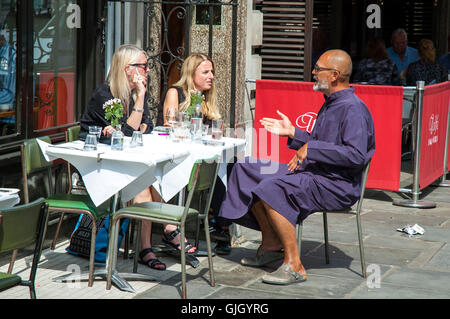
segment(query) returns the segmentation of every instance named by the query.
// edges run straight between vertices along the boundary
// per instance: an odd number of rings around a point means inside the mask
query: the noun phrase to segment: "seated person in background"
[[[374,38],[369,40],[366,47],[366,58],[361,60],[359,64],[356,72],[353,78],[353,82],[357,83],[360,82],[364,82],[369,84],[384,85],[401,85],[401,81],[395,64],[388,56],[385,45],[384,40],[380,38]]]
[[[186,110],[190,105],[190,91],[200,91],[205,98],[202,104],[203,124],[207,125],[211,128],[213,119],[221,118],[216,101],[216,90],[214,73],[215,73],[214,63],[210,57],[205,54],[199,53],[194,53],[186,58],[182,66],[180,79],[172,86],[167,91],[159,106],[158,115],[157,126],[163,125],[168,126],[166,113],[171,109],[182,112]],[[230,223],[217,216],[222,201],[225,193],[225,186],[219,181],[216,183],[210,211],[210,224],[214,229],[210,236],[219,242],[216,248],[216,253],[223,254],[229,253],[230,249],[230,236],[228,230]]]
[[[450,34],[447,41],[448,45],[448,53],[445,54],[438,59],[438,61],[445,65],[445,66],[447,70],[448,74],[450,74]]]
[[[408,41],[406,30],[399,28],[392,33],[391,42],[392,47],[388,48],[387,51],[389,58],[395,62],[397,69],[401,77],[402,73],[410,63],[417,61],[419,58],[417,50],[407,45]]]
[[[313,71],[315,82],[313,89],[324,93],[326,99],[318,114],[312,134],[294,127],[286,116],[278,111],[281,119],[262,118],[261,123],[269,132],[281,136],[289,136],[287,146],[298,151],[288,164],[271,163],[274,173],[267,174],[267,162],[249,158],[244,163],[236,162],[228,180],[228,189],[220,210],[220,215],[242,225],[262,232],[262,243],[254,257],[241,259],[241,263],[248,266],[261,267],[276,260],[284,259],[283,265],[276,271],[263,277],[263,282],[273,284],[288,284],[306,280],[306,272],[298,253],[295,226],[315,211],[341,209],[353,205],[360,197],[363,170],[375,151],[375,140],[373,119],[365,104],[354,93],[354,89],[349,87],[349,80],[352,70],[351,58],[346,52],[339,50],[332,50],[324,53],[319,59]]]
[[[442,63],[446,68],[449,75],[450,73],[450,53],[448,53],[440,57],[438,61]]]
[[[121,120],[122,130],[125,135],[131,136],[134,130],[140,130],[145,134],[151,132],[153,128],[146,97],[147,74],[149,70],[145,51],[133,45],[123,45],[116,50],[113,57],[110,70],[105,83],[95,90],[80,121],[81,128],[80,133],[81,138],[85,137],[88,132],[88,127],[92,125],[101,126],[103,136],[110,137],[115,130],[105,118],[105,113],[103,109],[103,104],[110,99],[119,98],[124,106],[124,115]],[[142,249],[139,255],[140,262],[154,269],[165,270],[167,266],[157,259],[151,247],[151,222],[142,221],[141,245]],[[164,241],[180,250],[180,236],[178,228],[174,225],[164,225]],[[133,204],[151,201],[162,201],[158,192],[151,186],[145,189],[133,199]],[[197,250],[192,244],[186,244],[186,251],[192,253]]]
[[[0,111],[10,111],[14,110],[15,102],[16,76],[16,51],[15,47],[9,44],[6,38],[8,34],[5,29],[0,31]],[[0,124],[8,126],[15,124],[15,116],[9,116],[5,117],[0,117]],[[3,127],[0,127],[0,134],[2,133]],[[8,133],[5,128],[5,133],[8,134]]]
[[[434,45],[432,41],[427,39],[422,39],[419,43],[418,49],[420,60],[409,65],[406,71],[406,81],[407,85],[415,86],[417,81],[425,81],[425,85],[440,83],[448,80],[447,70],[444,65],[436,60],[436,54]]]

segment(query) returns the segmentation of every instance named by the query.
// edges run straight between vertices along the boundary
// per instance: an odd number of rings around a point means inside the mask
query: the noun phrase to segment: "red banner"
[[[443,175],[444,169],[444,164],[443,162],[445,150],[445,141],[446,137],[448,113],[450,96],[450,81],[425,87],[423,99],[421,135],[420,163],[419,176],[420,189],[424,188]]]
[[[253,156],[285,163],[291,159],[295,152],[286,148],[286,138],[279,138],[269,134],[262,127],[259,121],[264,117],[280,118],[276,112],[278,110],[288,116],[293,124],[297,127],[311,132],[318,112],[324,101],[323,93],[312,91],[313,83],[299,82],[258,80],[256,85],[255,127],[256,131],[253,147]],[[372,160],[371,167],[367,183],[368,188],[398,191],[400,183],[401,139],[402,113],[402,103],[403,91],[402,87],[372,86],[354,85],[355,93],[365,102],[373,116],[375,125],[376,151]]]

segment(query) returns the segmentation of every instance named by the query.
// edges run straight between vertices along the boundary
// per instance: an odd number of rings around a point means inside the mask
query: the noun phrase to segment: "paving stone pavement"
[[[210,286],[207,258],[202,257],[200,266],[196,268],[188,267],[187,298],[208,300],[251,299],[398,299],[449,299],[450,292],[450,188],[430,187],[424,193],[424,199],[437,202],[437,207],[433,209],[406,208],[392,205],[392,200],[405,197],[398,193],[367,189],[363,205],[362,224],[368,277],[362,279],[355,216],[329,214],[330,265],[325,263],[321,214],[312,214],[304,223],[301,259],[309,276],[306,282],[281,287],[262,283],[261,279],[263,275],[276,269],[281,263],[273,263],[263,268],[243,267],[239,262],[242,257],[253,255],[260,243],[260,233],[246,228],[241,228],[244,242],[233,249],[230,255],[213,257],[216,282],[215,288]],[[54,282],[50,279],[68,272],[68,265],[77,265],[83,270],[87,268],[87,260],[69,255],[63,251],[67,244],[67,239],[63,239],[55,251],[45,250],[37,274],[37,297],[45,299],[180,299],[181,290],[180,264],[172,257],[160,255],[161,259],[169,266],[163,273],[140,266],[139,271],[161,277],[161,281],[153,282],[130,281],[137,293],[122,292],[115,287],[108,291],[104,280],[96,280],[93,287],[87,287],[87,281],[71,284]],[[28,287],[17,287],[0,293],[0,299],[29,298]],[[417,223],[425,229],[424,235],[409,236],[396,230],[403,226]],[[26,278],[30,259],[29,255],[16,261],[15,270]],[[119,271],[132,271],[132,261],[119,258]],[[8,268],[4,257],[0,262],[0,272]]]

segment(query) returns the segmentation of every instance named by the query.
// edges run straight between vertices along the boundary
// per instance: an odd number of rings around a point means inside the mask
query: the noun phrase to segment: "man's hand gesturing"
[[[260,120],[261,125],[263,125],[266,130],[273,134],[284,137],[285,136],[289,136],[287,137],[293,138],[295,133],[295,128],[291,123],[288,117],[282,113],[277,110],[278,115],[282,118],[280,119],[264,118]]]

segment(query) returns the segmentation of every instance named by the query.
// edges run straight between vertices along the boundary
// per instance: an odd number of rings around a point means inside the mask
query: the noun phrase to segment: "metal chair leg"
[[[93,277],[95,260],[95,246],[96,240],[97,226],[95,221],[91,216],[92,221],[91,238],[91,243],[89,261],[89,272],[88,287],[92,287],[93,285],[94,278]]]
[[[54,238],[53,239],[50,249],[53,250],[55,249],[57,239],[59,235],[59,234],[62,224],[64,216],[65,215],[64,212],[62,212],[57,227]]]
[[[140,249],[140,245],[141,241],[140,241],[142,229],[142,220],[138,220],[137,223],[138,223],[135,241],[135,251],[133,265],[133,273],[137,273],[138,267],[138,261]]]
[[[16,258],[18,253],[18,249],[14,249],[11,257],[9,266],[7,272],[9,274],[11,274],[13,269]]]
[[[357,227],[358,231],[358,236],[360,253],[362,272],[363,279],[364,278],[366,278],[366,267],[365,260],[364,247],[362,235],[362,229],[360,216],[359,211],[356,214]]]
[[[209,229],[209,223],[208,218],[205,218],[204,222],[205,230],[205,235],[207,247],[208,256],[208,260],[210,273],[210,283],[213,288],[215,285],[215,280],[213,264],[212,257],[212,253],[210,236]]]
[[[186,263],[185,240],[183,240],[185,237],[185,225],[183,224],[181,225],[180,226],[180,234],[181,242],[180,240],[181,246],[181,261],[182,281],[182,299],[186,299],[187,298],[186,275]]]
[[[195,245],[198,249],[199,245],[199,239],[200,227],[201,217],[197,217],[196,226],[195,244]],[[206,225],[204,222],[204,226],[206,227]]]
[[[301,251],[302,233],[302,222],[296,225],[297,242],[299,258],[301,255]]]
[[[330,263],[329,258],[329,250],[328,233],[328,229],[327,216],[326,212],[323,212],[323,221],[324,233],[325,251],[326,264],[328,264]]]

